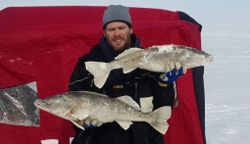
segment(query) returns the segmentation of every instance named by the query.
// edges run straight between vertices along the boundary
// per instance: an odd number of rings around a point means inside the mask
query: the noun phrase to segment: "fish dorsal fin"
[[[127,130],[130,126],[131,125],[134,123],[130,121],[117,121],[118,124],[125,130]]]
[[[135,109],[140,111],[141,109],[139,105],[129,96],[121,96],[117,98],[115,98],[125,103],[134,108],[135,108]]]
[[[143,49],[135,47],[131,48],[126,50],[116,57],[114,58],[116,59],[120,59],[120,58],[131,54],[137,51],[139,51],[143,50]]]

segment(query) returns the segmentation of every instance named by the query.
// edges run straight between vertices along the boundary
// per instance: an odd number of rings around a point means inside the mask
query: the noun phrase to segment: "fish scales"
[[[94,75],[94,82],[97,87],[100,88],[104,85],[109,75],[112,70],[122,68],[125,74],[130,72],[138,68],[147,70],[153,72],[160,72],[165,73],[170,71],[169,65],[176,62],[180,63],[183,68],[186,69],[192,68],[205,65],[205,64],[213,61],[213,56],[205,52],[191,47],[180,45],[162,45],[160,46],[155,46],[147,48],[148,49],[132,48],[126,50],[115,58],[115,60],[110,62],[110,63],[90,61],[85,62],[86,68],[88,71]]]
[[[158,109],[150,113],[145,113],[141,112],[140,108],[136,102],[132,98],[128,96],[124,96],[116,98],[111,98],[105,95],[100,94],[92,92],[84,91],[72,91],[60,94],[43,99],[39,99],[35,101],[35,105],[39,108],[50,113],[70,121],[80,128],[84,129],[80,122],[88,118],[99,121],[103,123],[113,122],[114,121],[118,123],[124,129],[128,129],[130,125],[134,122],[145,122],[149,124],[158,131],[163,134],[167,131],[169,125],[165,122],[169,117],[170,119],[171,109],[169,106],[165,106]]]

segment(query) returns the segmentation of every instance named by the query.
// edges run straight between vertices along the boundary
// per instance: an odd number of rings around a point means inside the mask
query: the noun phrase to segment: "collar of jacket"
[[[105,37],[102,37],[99,42],[99,45],[104,54],[108,61],[109,62],[114,60],[114,59],[118,54],[107,42]],[[130,46],[131,47],[141,47],[139,38],[134,34],[131,35],[131,40],[132,42]]]

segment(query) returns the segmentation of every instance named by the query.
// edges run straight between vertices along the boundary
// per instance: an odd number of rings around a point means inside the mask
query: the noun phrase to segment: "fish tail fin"
[[[169,126],[168,127],[167,119],[169,119],[171,115],[171,107],[167,106],[163,106],[165,107],[162,107],[152,112],[151,114],[153,118],[153,121],[149,123],[151,126],[159,132],[163,134],[165,134]]]
[[[97,87],[100,88],[104,85],[108,77],[111,70],[109,66],[109,63],[101,62],[87,61],[89,62],[85,62],[86,68],[88,71],[94,75],[94,82]]]

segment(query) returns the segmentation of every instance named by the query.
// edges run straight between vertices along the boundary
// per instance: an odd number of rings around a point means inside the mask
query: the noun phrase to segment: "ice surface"
[[[205,66],[205,74],[204,78],[205,83],[206,111],[206,126],[207,144],[233,144],[237,143],[242,144],[250,144],[250,71],[250,26],[228,25],[218,25],[216,26],[203,26],[202,39],[203,49],[208,52],[214,55],[214,63]]]

